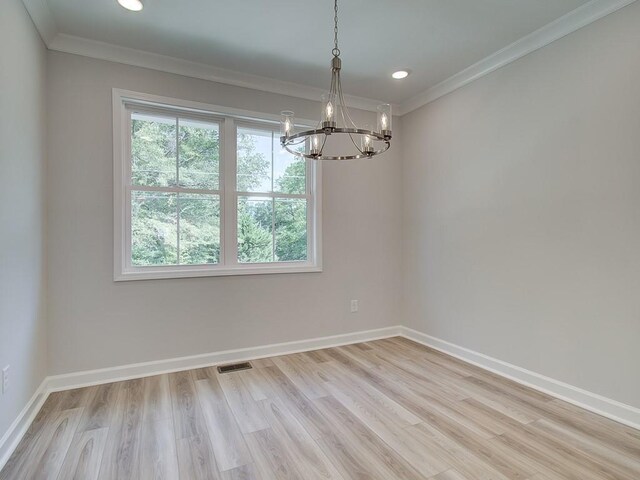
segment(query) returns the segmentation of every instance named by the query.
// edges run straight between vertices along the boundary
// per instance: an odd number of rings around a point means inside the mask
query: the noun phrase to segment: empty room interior
[[[0,0],[0,480],[640,480],[640,0]]]

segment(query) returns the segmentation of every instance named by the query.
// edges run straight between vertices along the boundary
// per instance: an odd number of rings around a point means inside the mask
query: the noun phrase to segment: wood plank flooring
[[[221,375],[212,367],[51,394],[0,476],[0,480],[58,479],[117,480],[137,479],[230,480],[250,479],[401,480],[559,480],[636,480],[640,479],[640,431],[618,424],[400,337],[255,361],[254,369]]]

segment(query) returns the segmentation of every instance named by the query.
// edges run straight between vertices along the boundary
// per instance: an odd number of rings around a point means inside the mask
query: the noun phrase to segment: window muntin
[[[192,276],[321,271],[318,233],[320,216],[317,202],[319,166],[309,161],[295,157],[280,148],[278,125],[272,121],[187,109],[160,104],[148,105],[120,98],[123,128],[119,139],[121,154],[116,156],[116,193],[125,197],[123,202],[116,198],[117,220],[122,228],[116,227],[116,263],[115,278],[119,280]],[[118,130],[114,122],[114,148]]]
[[[220,225],[219,159],[220,155],[220,124],[214,121],[204,121],[132,110],[130,114],[131,138],[130,215],[131,219],[130,248],[130,261],[132,266],[209,265],[219,263],[221,238]]]
[[[299,157],[295,157],[282,149],[279,143],[279,132],[272,128],[238,125],[237,130],[237,145],[238,151],[237,174],[238,195],[237,204],[237,241],[238,263],[290,262],[303,262],[308,260],[307,207],[307,180],[306,161]]]

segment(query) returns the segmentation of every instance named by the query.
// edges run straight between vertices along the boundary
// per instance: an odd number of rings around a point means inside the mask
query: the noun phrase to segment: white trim
[[[384,328],[274,344],[168,359],[52,376],[46,377],[33,396],[0,440],[0,472],[6,463],[33,421],[50,393],[60,391],[138,378],[223,364],[316,350],[398,336],[402,327],[393,326]]]
[[[319,102],[324,91],[322,88],[314,87],[256,75],[229,70],[205,64],[150,52],[116,45],[66,34],[58,33],[47,45],[50,50],[63,52],[134,66],[240,87],[315,101]],[[345,95],[345,99],[350,106],[354,108],[375,112],[382,101],[355,96]]]
[[[125,47],[65,34],[59,32],[46,0],[22,0],[47,47],[52,50],[130,65],[262,91],[317,101],[324,91],[320,88],[218,68],[210,65]],[[517,41],[419,94],[393,107],[397,115],[401,116],[429,103],[569,34],[637,1],[635,0],[592,0],[587,3]],[[347,103],[354,108],[375,112],[381,101],[347,95]]]
[[[614,12],[635,2],[637,0],[592,0],[541,28],[472,65],[436,85],[400,104],[397,110],[398,115],[403,115],[434,101],[492,72],[556,41]]]
[[[267,114],[124,90],[113,88],[112,93],[113,129],[114,219],[114,281],[144,280],[177,278],[269,274],[314,273],[322,272],[322,199],[321,195],[322,179],[322,162],[307,161],[306,167],[308,187],[304,195],[291,195],[291,197],[307,199],[308,213],[308,260],[296,262],[273,262],[261,264],[241,264],[229,256],[235,252],[235,198],[238,193],[234,192],[235,180],[234,170],[225,175],[226,169],[235,165],[236,149],[231,147],[235,144],[235,124],[249,122],[269,129],[274,128],[280,121],[280,115]],[[179,115],[192,116],[213,121],[219,125],[221,142],[220,169],[220,190],[208,192],[219,196],[221,207],[221,263],[214,265],[187,265],[136,267],[130,265],[130,197],[130,122],[129,112],[131,105],[138,105],[142,108],[174,116]],[[285,194],[265,194],[274,198],[290,196]],[[309,120],[298,120],[306,126],[314,124]],[[162,190],[182,190],[166,188]]]
[[[230,350],[183,357],[120,366],[53,376],[47,378],[47,388],[49,392],[58,391],[138,378],[217,365],[309,351],[387,338],[399,335],[402,327],[398,326],[384,328],[288,342]]]
[[[237,171],[237,137],[234,133],[237,129],[234,117],[225,117],[221,137],[220,173],[221,187],[224,192],[236,192],[237,175],[226,175],[227,171]],[[237,202],[232,201],[224,194],[221,199],[221,213],[220,224],[227,227],[222,229],[221,248],[220,258],[223,264],[229,265],[237,260]]]
[[[393,326],[384,328],[302,340],[154,361],[52,376],[47,377],[0,440],[0,471],[17,446],[48,396],[52,392],[84,387],[222,364],[296,353],[398,336],[402,336],[527,386],[629,426],[640,430],[640,409],[622,403],[539,374],[403,326]]]
[[[47,382],[46,377],[31,398],[0,440],[0,472],[2,470],[36,416],[47,398],[49,393],[46,388]]]
[[[237,264],[231,267],[212,265],[174,266],[155,269],[151,267],[141,267],[136,269],[126,270],[114,273],[114,281],[129,281],[186,278],[215,277],[230,276],[253,275],[288,274],[311,273],[319,273],[323,271],[322,266],[306,262],[289,263],[281,262],[260,264]]]
[[[603,416],[636,429],[640,430],[640,409],[603,396],[517,366],[472,350],[426,334],[407,327],[400,327],[402,336],[479,367],[524,385],[575,405],[584,409]]]

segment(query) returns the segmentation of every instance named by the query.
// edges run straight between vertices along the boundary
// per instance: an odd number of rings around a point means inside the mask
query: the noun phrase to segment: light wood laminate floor
[[[213,367],[97,386],[52,394],[0,475],[0,479],[208,479],[311,479],[552,480],[640,479],[640,432],[573,406],[402,338],[389,339],[255,361],[253,370],[220,375]]]

